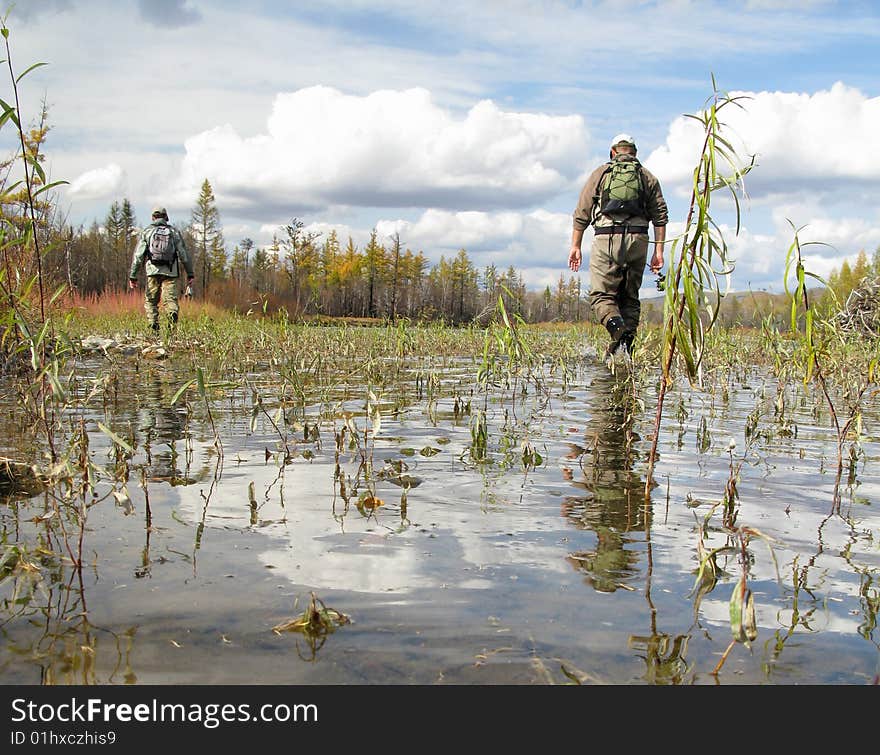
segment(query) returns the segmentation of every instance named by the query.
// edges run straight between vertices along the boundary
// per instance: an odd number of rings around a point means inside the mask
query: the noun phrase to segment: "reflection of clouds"
[[[535,543],[535,529],[558,527],[555,521],[535,520],[534,509],[514,497],[522,495],[519,478],[502,477],[493,488],[500,501],[507,493],[511,495],[492,512],[479,505],[485,484],[481,476],[463,472],[457,475],[438,474],[436,470],[449,464],[448,452],[420,461],[419,476],[439,477],[443,489],[432,497],[429,483],[407,491],[406,516],[402,515],[401,499],[402,489],[389,483],[377,482],[376,495],[384,502],[364,516],[357,508],[357,493],[351,497],[348,505],[334,490],[334,465],[322,461],[296,462],[284,468],[281,480],[274,460],[264,466],[250,463],[224,469],[221,484],[205,506],[198,490],[181,491],[181,507],[194,522],[200,520],[204,509],[205,525],[250,527],[253,518],[248,489],[253,482],[258,530],[271,538],[269,547],[258,554],[260,561],[296,584],[372,593],[437,588],[451,583],[460,588],[487,589],[494,585],[493,567],[530,566],[560,572],[565,568],[557,545]]]
[[[680,621],[690,623],[693,599],[688,596],[697,574],[697,527],[723,493],[729,462],[725,449],[733,421],[755,407],[754,392],[742,391],[742,405],[730,404],[722,418],[725,444],[715,443],[707,453],[695,453],[691,428],[681,449],[675,450],[676,425],[665,429],[655,476],[659,482],[646,513],[643,476],[647,441],[636,441],[631,458],[615,449],[615,423],[597,409],[602,397],[591,388],[572,390],[545,425],[529,427],[530,438],[542,438],[542,455],[559,463],[543,465],[525,476],[515,467],[479,470],[462,462],[469,440],[469,424],[446,417],[434,426],[419,412],[383,418],[383,434],[376,444],[375,469],[385,469],[385,461],[400,460],[402,447],[417,450],[430,446],[439,451],[436,456],[406,455],[407,472],[423,482],[408,491],[405,512],[401,502],[402,489],[386,480],[377,480],[375,493],[385,503],[366,516],[335,493],[331,447],[318,450],[312,463],[299,457],[282,469],[274,458],[263,464],[262,445],[252,437],[240,464],[227,452],[223,475],[205,510],[206,527],[253,529],[269,538],[254,551],[256,559],[292,584],[373,594],[394,593],[405,602],[409,593],[426,588],[498,589],[512,577],[530,574],[566,585],[588,583],[590,592],[612,585],[638,589],[646,567],[644,544],[646,525],[650,525],[653,585],[681,602]],[[793,557],[807,572],[807,589],[844,600],[840,610],[816,619],[831,631],[847,632],[862,621],[861,615],[845,616],[857,599],[859,574],[841,562],[841,553],[851,553],[857,565],[879,561],[865,536],[856,538],[842,517],[829,517],[832,475],[818,473],[816,459],[830,447],[807,443],[805,460],[771,456],[773,464],[747,463],[740,482],[739,524],[751,526],[779,540],[772,556],[767,544],[755,536],[750,543],[749,585],[754,589],[761,629],[785,627],[788,593],[777,582],[774,554],[783,584],[790,587]],[[735,555],[722,559],[727,572],[700,604],[700,621],[729,627],[728,600],[740,567]],[[193,524],[200,522],[207,486],[178,489],[183,511]],[[859,494],[877,499],[877,480],[860,468]],[[707,546],[723,545],[727,533],[712,525]],[[876,459],[876,442],[862,442],[868,459]],[[804,421],[801,442],[814,430]],[[249,505],[248,486],[254,484],[254,506]],[[816,555],[820,529],[825,552]],[[790,440],[776,438],[773,453]],[[692,509],[689,495],[705,502]],[[347,475],[356,474],[345,454]],[[711,523],[720,525],[720,513],[716,510]],[[208,445],[194,452],[201,459]]]
[[[808,618],[809,630],[801,625],[796,632],[831,632],[857,636],[862,617],[849,615],[845,606],[840,602],[838,610],[834,611],[835,600],[823,601],[823,605],[815,604],[816,610],[810,613]],[[705,597],[700,605],[701,623],[708,623],[730,628],[729,599],[734,587],[734,582],[718,585],[710,596]],[[780,609],[778,604],[769,602],[753,590],[755,599],[756,619],[758,628],[765,632],[788,628],[792,621],[790,609]],[[814,604],[810,603],[807,609],[803,603],[799,607],[800,617],[802,621]],[[753,646],[766,640],[768,636],[760,634]]]
[[[857,534],[841,516],[830,514],[833,495],[833,474],[817,475],[816,464],[808,459],[796,464],[787,458],[768,477],[746,466],[738,485],[738,525],[753,527],[771,539],[770,543],[758,536],[751,537],[749,550],[755,557],[749,567],[749,579],[776,580],[778,575],[789,582],[792,560],[797,557],[799,569],[808,568],[809,587],[821,587],[822,591],[832,589],[851,596],[857,593],[859,565],[874,569],[880,568],[880,556],[863,534]],[[660,545],[654,558],[664,569],[672,565],[684,573],[698,568],[696,552],[696,523],[709,515],[711,505],[721,501],[729,460],[720,455],[703,459],[699,479],[695,479],[693,455],[687,452],[679,454],[668,452],[663,457],[665,470],[660,478],[670,475],[670,525],[680,521],[679,529],[655,528],[653,538]],[[726,533],[712,529],[706,547],[717,547],[725,543]],[[726,569],[738,575],[740,568],[732,556]],[[859,494],[876,489],[877,485],[867,482],[859,487]],[[846,552],[853,566],[841,566],[840,555]],[[688,496],[703,502],[694,508],[687,507]],[[711,518],[720,522],[720,507]],[[772,550],[778,563],[780,574],[776,572]],[[820,539],[822,553],[817,555]]]

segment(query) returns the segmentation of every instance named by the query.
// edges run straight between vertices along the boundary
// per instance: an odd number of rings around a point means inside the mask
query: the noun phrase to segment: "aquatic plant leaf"
[[[182,385],[176,392],[170,401],[170,405],[173,407],[183,394],[195,383],[195,379],[190,379]]]
[[[746,647],[750,647],[750,642],[757,638],[756,619],[753,594],[747,586],[745,576],[737,582],[732,593],[729,606],[731,630],[734,640],[743,643]]]
[[[33,64],[26,69],[16,77],[15,82],[18,83],[29,73],[33,70],[40,67],[48,65],[48,63],[44,62],[38,62]],[[8,36],[8,30],[4,28],[3,32],[3,36],[6,37]]]
[[[126,451],[133,454],[134,450],[128,443],[102,423],[98,422],[97,424],[99,429],[115,443]]]
[[[560,669],[564,675],[574,683],[578,685],[582,685],[582,679],[573,672],[568,669],[564,664],[560,664]]]
[[[377,407],[374,410],[372,417],[372,433],[374,437],[380,434],[382,424],[381,415]]]
[[[420,477],[408,474],[399,474],[401,475],[387,477],[388,481],[393,484],[408,489],[417,487],[422,484],[423,480]]]
[[[118,505],[122,508],[125,515],[127,516],[134,513],[135,509],[126,486],[124,484],[121,489],[112,491]]]
[[[359,495],[358,504],[365,509],[371,510],[385,505],[383,500],[366,491]]]

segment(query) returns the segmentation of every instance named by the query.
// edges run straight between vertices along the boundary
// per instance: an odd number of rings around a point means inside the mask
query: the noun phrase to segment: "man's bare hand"
[[[582,253],[580,248],[574,245],[570,250],[568,261],[570,269],[575,272],[579,271],[582,259]]]
[[[651,271],[655,274],[659,273],[662,269],[664,264],[664,256],[662,247],[656,246],[649,265]]]

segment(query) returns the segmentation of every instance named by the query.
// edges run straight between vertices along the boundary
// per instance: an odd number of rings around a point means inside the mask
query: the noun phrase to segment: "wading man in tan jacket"
[[[635,140],[627,134],[619,134],[612,140],[609,162],[595,168],[586,181],[573,214],[573,227],[569,260],[570,270],[578,272],[582,259],[581,245],[586,229],[593,224],[594,236],[590,253],[590,303],[594,313],[611,337],[605,356],[609,358],[623,348],[630,353],[640,317],[639,293],[647,260],[649,223],[653,226],[654,248],[649,267],[655,274],[661,272],[664,262],[663,249],[665,241],[668,210],[658,179],[638,162]]]
[[[151,330],[158,335],[160,331],[160,300],[167,313],[169,330],[174,330],[178,321],[179,306],[178,293],[178,282],[181,266],[187,273],[187,287],[191,286],[194,279],[193,265],[181,233],[169,223],[167,212],[164,207],[155,207],[152,212],[152,223],[144,229],[135,252],[129,274],[129,289],[137,289],[137,279],[141,267],[146,267],[145,309]]]

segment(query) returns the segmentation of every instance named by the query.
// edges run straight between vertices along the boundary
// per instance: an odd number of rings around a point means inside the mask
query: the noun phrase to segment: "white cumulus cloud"
[[[838,82],[829,89],[809,94],[790,92],[731,92],[737,103],[724,104],[718,111],[722,135],[729,139],[742,159],[754,154],[758,166],[746,177],[746,187],[751,196],[757,198],[772,192],[837,192],[842,182],[855,182],[862,186],[855,191],[880,193],[880,97],[870,98],[854,88]],[[704,134],[701,123],[683,116],[671,122],[664,145],[654,150],[646,160],[646,165],[670,184],[691,182],[694,168],[700,155]]]
[[[424,249],[435,262],[441,255],[452,256],[463,248],[479,266],[490,261],[501,267],[529,265],[565,261],[571,230],[571,215],[538,210],[528,213],[467,211],[457,212],[430,208],[414,221],[380,221],[375,226],[380,239],[389,238],[399,232],[402,244],[413,249]],[[536,259],[535,248],[542,249],[541,259]]]
[[[566,188],[579,172],[589,139],[581,116],[561,116],[503,111],[489,99],[478,102],[461,119],[433,103],[430,93],[421,87],[402,91],[380,90],[365,96],[348,95],[328,86],[315,86],[276,96],[265,133],[243,139],[231,126],[220,126],[189,138],[174,194],[189,199],[207,177],[223,205],[238,209],[323,208],[329,205],[408,207],[489,210],[506,206],[532,206]]]
[[[71,182],[68,188],[69,195],[84,199],[97,199],[108,198],[116,195],[123,184],[124,172],[118,164],[112,163],[103,167],[90,170],[83,173]]]

